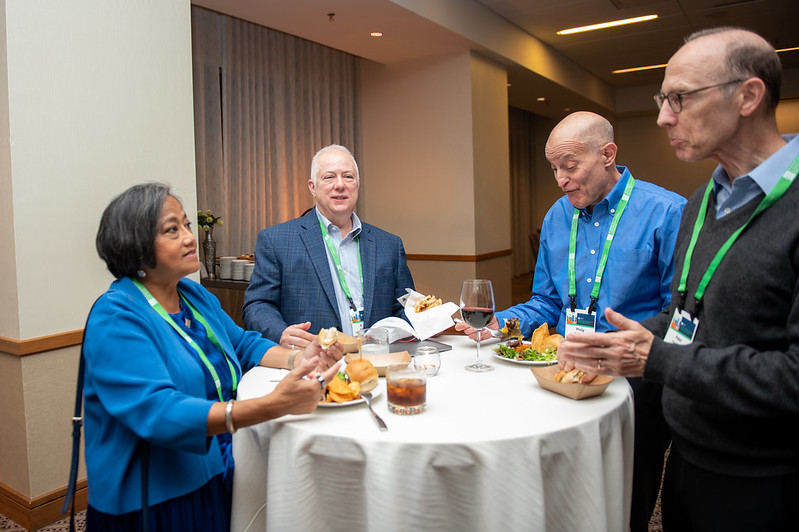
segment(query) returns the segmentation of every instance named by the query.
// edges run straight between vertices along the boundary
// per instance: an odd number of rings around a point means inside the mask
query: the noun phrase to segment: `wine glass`
[[[492,284],[490,280],[464,280],[462,287],[460,309],[463,320],[476,331],[477,347],[477,360],[472,364],[465,366],[467,370],[479,372],[491,371],[495,368],[491,365],[483,363],[480,358],[481,330],[486,327],[493,317],[495,309],[495,304]]]

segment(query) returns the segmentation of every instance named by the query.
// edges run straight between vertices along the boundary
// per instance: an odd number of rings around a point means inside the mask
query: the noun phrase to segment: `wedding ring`
[[[315,377],[319,382],[321,387],[321,391],[322,389],[323,393],[326,388],[327,384],[323,376],[319,375]]]
[[[600,370],[602,369],[602,364],[603,360],[601,359],[597,359],[597,369]]]

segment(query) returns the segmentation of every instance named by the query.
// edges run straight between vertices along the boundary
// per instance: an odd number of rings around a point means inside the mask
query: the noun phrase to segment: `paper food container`
[[[554,376],[559,370],[557,365],[542,367],[535,367],[531,368],[532,373],[540,386],[545,389],[572,399],[578,400],[601,395],[612,381],[614,377],[599,375],[593,381],[587,384],[575,383],[564,384],[555,381]]]
[[[358,340],[356,337],[337,331],[337,340],[342,346],[344,353],[358,352]]]
[[[396,352],[381,354],[376,354],[364,353],[361,357],[369,360],[376,368],[379,376],[384,377],[387,367],[392,364],[409,363],[411,362],[411,356],[408,351],[399,351],[401,352]],[[359,355],[356,348],[356,352],[347,354],[344,359],[347,364],[359,358]]]

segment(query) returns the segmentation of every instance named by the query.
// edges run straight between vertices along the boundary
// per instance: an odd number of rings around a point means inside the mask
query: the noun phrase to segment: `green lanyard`
[[[722,260],[737,238],[755,217],[767,209],[785,193],[799,172],[799,155],[792,162],[768,195],[764,197],[746,222],[730,236],[717,252],[700,281],[694,296],[697,307],[697,311],[703,297],[705,290]],[[693,253],[706,217],[710,194],[713,188],[712,178],[707,185],[699,211],[693,227],[692,234],[684,260],[678,291],[681,297],[680,308],[684,309],[685,294],[690,265]]]
[[[357,312],[358,310],[355,305],[344,274],[339,257],[328,231],[321,219],[319,221],[324,240],[336,268],[340,285],[353,311]],[[358,246],[358,262],[361,286],[363,286],[363,277],[359,243],[359,238],[356,237],[355,241]]]
[[[594,285],[591,294],[591,301],[588,309],[589,313],[595,311],[605,267],[608,259],[609,251],[619,223],[628,203],[635,181],[631,174],[618,204],[609,229],[594,278]],[[580,210],[574,208],[571,226],[568,263],[569,291],[572,313],[576,308],[576,281],[575,277],[576,243],[577,232]]]
[[[137,279],[132,279],[133,282],[139,289],[145,297],[150,305],[162,318],[166,320],[191,347],[195,349],[204,365],[212,376],[218,395],[220,401],[224,402],[221,386],[221,381],[214,367],[201,348],[182,328],[178,326],[170,315],[165,310],[162,306]],[[228,365],[232,378],[232,387],[231,392],[233,397],[235,397],[237,388],[237,375],[236,370],[224,350],[221,346],[215,334],[205,318],[200,314],[182,294],[180,294],[181,299],[188,305],[195,317],[204,327],[209,340],[221,351]]]

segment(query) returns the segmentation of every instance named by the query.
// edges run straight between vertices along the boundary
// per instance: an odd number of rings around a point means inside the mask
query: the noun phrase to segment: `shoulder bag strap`
[[[90,310],[84,326],[84,337],[81,344],[74,413],[72,419],[73,428],[72,433],[73,446],[72,450],[70,472],[65,500],[61,510],[62,515],[66,513],[69,507],[70,515],[69,532],[75,532],[75,493],[79,463],[79,457],[82,423],[83,423],[82,410],[85,367],[84,344],[90,315],[97,301],[95,301]],[[149,532],[148,491],[149,446],[146,441],[142,439],[139,446],[142,457],[142,532]]]

